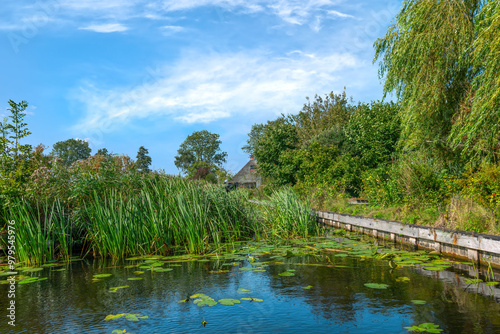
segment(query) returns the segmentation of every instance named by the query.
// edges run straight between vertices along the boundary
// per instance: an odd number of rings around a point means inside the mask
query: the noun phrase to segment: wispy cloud
[[[85,106],[85,116],[75,128],[84,133],[98,128],[103,124],[112,124],[115,128],[137,119],[160,116],[187,123],[208,123],[222,118],[241,116],[250,113],[278,114],[299,108],[305,96],[319,92],[327,92],[337,83],[341,70],[357,67],[359,62],[351,54],[333,54],[325,56],[306,54],[296,51],[282,57],[270,57],[264,54],[250,54],[246,53],[205,55],[193,54],[186,56],[170,66],[155,70],[147,83],[137,87],[130,87],[107,91],[101,90],[91,85],[82,88],[78,94],[79,99]]]
[[[327,12],[330,16],[342,18],[354,18],[354,16],[348,14],[342,13],[338,11],[334,10],[327,10]]]
[[[169,26],[164,26],[160,27],[160,29],[164,35],[170,35],[181,32],[185,31],[186,29],[183,27],[182,26],[168,25]]]
[[[81,27],[78,29],[83,30],[87,30],[96,32],[101,33],[105,33],[122,32],[127,30],[129,29],[125,26],[119,23],[110,23],[106,24],[100,24],[90,25],[85,27]]]

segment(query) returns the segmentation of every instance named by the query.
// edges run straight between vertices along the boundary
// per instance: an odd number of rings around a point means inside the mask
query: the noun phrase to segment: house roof
[[[257,172],[257,164],[256,160],[252,159],[228,182],[231,183],[235,183],[237,182],[241,184],[257,182],[257,181],[260,177]]]

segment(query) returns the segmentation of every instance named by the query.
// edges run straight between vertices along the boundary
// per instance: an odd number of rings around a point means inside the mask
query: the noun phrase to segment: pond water
[[[452,267],[450,261],[426,252],[411,253],[393,249],[374,247],[373,243],[337,237],[297,242],[292,245],[273,245],[260,242],[239,245],[236,249],[228,248],[225,255],[200,257],[183,256],[130,258],[116,263],[106,260],[88,260],[74,261],[67,264],[53,263],[33,272],[18,270],[23,276],[48,278],[27,284],[16,284],[16,327],[7,324],[8,284],[0,285],[0,333],[111,333],[115,330],[125,333],[408,333],[408,327],[429,323],[446,333],[500,333],[500,300],[497,286],[489,285],[478,290],[479,284],[457,285],[466,273]]]

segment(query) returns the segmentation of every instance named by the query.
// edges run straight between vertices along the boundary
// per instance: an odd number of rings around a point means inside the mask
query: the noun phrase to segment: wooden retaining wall
[[[500,268],[500,236],[472,233],[453,230],[441,229],[437,229],[432,227],[409,224],[404,224],[400,222],[378,219],[336,213],[325,211],[316,211],[319,222],[329,226],[371,235],[376,238],[382,238],[390,240],[393,242],[412,245],[417,248],[432,250],[451,256],[469,260],[478,264],[482,263],[487,265],[489,263],[495,267]]]

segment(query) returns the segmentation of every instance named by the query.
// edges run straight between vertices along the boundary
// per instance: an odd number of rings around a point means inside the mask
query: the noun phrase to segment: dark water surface
[[[0,333],[112,333],[116,328],[130,333],[410,333],[405,327],[431,322],[440,326],[444,333],[500,333],[500,299],[494,296],[499,287],[491,287],[474,294],[474,286],[466,288],[453,283],[465,274],[457,271],[419,273],[422,269],[410,267],[391,268],[387,260],[319,254],[283,257],[260,256],[261,252],[255,258],[244,256],[253,253],[251,248],[238,253],[240,257],[165,263],[161,267],[174,269],[167,272],[154,272],[149,269],[123,268],[127,265],[144,263],[145,260],[113,262],[104,260],[83,260],[61,266],[47,267],[40,271],[24,275],[48,277],[45,281],[16,285],[16,327],[7,325],[8,285],[0,285]],[[233,306],[220,305],[198,307],[191,299],[183,304],[178,302],[198,292],[217,300],[224,298],[240,299],[240,303]],[[106,316],[123,313],[140,314],[149,318],[132,321],[122,318],[105,321]],[[247,271],[238,269],[265,261],[279,261],[262,267],[266,271]],[[382,283],[390,286],[386,289],[369,289],[364,283]],[[93,274],[109,273],[113,275],[93,283]],[[425,300],[425,305],[415,305],[411,300]],[[288,277],[278,275],[288,270],[295,275]],[[109,292],[110,287],[127,286],[114,292]],[[246,298],[261,298],[263,302],[241,300]],[[409,282],[397,281],[402,277],[409,277]],[[144,279],[131,281],[130,277],[141,277]],[[251,292],[237,291],[242,288]],[[142,270],[144,274],[133,274]],[[222,270],[230,272],[213,273]]]

